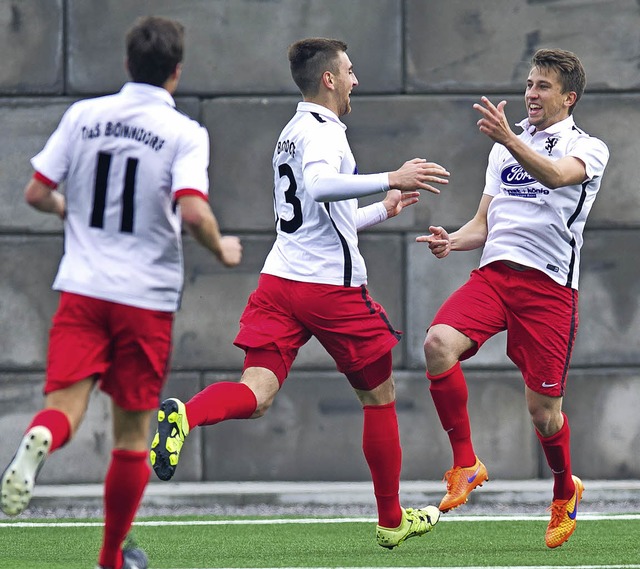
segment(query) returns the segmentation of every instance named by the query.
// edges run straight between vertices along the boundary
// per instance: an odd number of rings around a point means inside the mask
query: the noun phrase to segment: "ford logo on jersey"
[[[531,184],[537,181],[525,171],[522,166],[518,164],[514,164],[501,171],[501,179],[504,184],[512,186],[522,186]]]

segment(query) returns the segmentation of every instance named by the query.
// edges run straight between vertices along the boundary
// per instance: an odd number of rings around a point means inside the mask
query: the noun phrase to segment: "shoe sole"
[[[179,411],[178,403],[172,399],[163,401],[158,412],[158,422],[157,433],[158,441],[156,445],[152,446],[151,451],[155,453],[155,460],[152,460],[152,466],[155,473],[160,480],[167,481],[171,479],[175,473],[176,467],[170,463],[170,457],[171,453],[167,450],[167,441],[170,437],[174,428],[174,423],[169,421],[170,414]]]
[[[23,512],[30,502],[37,475],[48,454],[51,443],[51,433],[46,427],[36,426],[29,430],[22,440],[14,457],[2,476],[0,487],[0,507],[4,513],[10,516],[15,516]]]
[[[487,474],[485,477],[478,476],[467,492],[463,495],[462,500],[459,499],[454,502],[449,502],[446,506],[444,503],[445,497],[441,502],[439,508],[442,513],[448,512],[466,503],[471,492],[477,488],[482,486],[486,482],[490,480]]]

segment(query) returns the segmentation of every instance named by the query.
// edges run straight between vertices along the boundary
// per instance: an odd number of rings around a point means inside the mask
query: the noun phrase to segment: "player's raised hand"
[[[419,201],[420,191],[411,191],[389,190],[385,198],[382,202],[386,209],[388,218],[394,217],[400,213],[404,207],[411,206]]]
[[[450,174],[446,169],[437,163],[429,162],[421,158],[415,158],[406,162],[397,170],[389,173],[389,180],[390,188],[405,191],[425,190],[437,194],[441,193],[439,189],[431,185],[431,183],[444,184],[448,184],[448,178]]]
[[[418,236],[415,242],[427,242],[430,250],[437,258],[443,258],[447,256],[451,249],[451,243],[450,238],[446,230],[440,226],[430,226],[428,230],[432,233],[429,235]]]
[[[241,262],[243,248],[240,239],[236,236],[221,236],[219,241],[220,249],[218,258],[223,265],[227,267],[232,267],[237,265]]]
[[[505,100],[500,101],[496,107],[488,98],[483,96],[481,99],[482,104],[476,103],[472,107],[483,116],[477,122],[480,131],[490,137],[493,141],[504,144],[515,134],[511,129],[505,114],[504,109],[507,103]]]

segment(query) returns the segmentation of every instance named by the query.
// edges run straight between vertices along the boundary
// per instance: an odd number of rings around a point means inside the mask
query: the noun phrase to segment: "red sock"
[[[71,426],[68,418],[66,414],[60,410],[48,408],[40,411],[33,417],[31,422],[27,429],[27,431],[36,426],[41,426],[45,427],[51,432],[52,438],[51,446],[49,450],[50,453],[61,447],[69,441],[71,437]]]
[[[475,465],[476,457],[471,438],[471,429],[467,410],[468,392],[466,381],[459,362],[457,362],[454,366],[445,372],[434,376],[427,372],[427,377],[430,381],[429,387],[431,395],[442,425],[449,437],[453,453],[453,466],[469,467]]]
[[[542,437],[538,431],[535,431],[541,444],[549,466],[554,476],[554,485],[553,494],[554,500],[567,500],[571,498],[575,491],[575,485],[572,478],[570,450],[570,430],[568,420],[565,414],[562,413],[564,420],[562,428],[556,433],[549,437]]]
[[[104,502],[105,516],[102,548],[100,549],[99,564],[106,567],[120,568],[122,564],[122,545],[131,527],[150,476],[150,468],[148,462],[148,453],[144,451],[133,451],[118,449],[113,449],[112,458],[106,476],[104,486]]]
[[[379,525],[389,528],[396,528],[402,523],[402,513],[399,498],[399,490],[402,455],[395,402],[386,405],[372,406],[364,406],[363,451],[371,473],[378,512]]]
[[[208,386],[187,402],[185,406],[190,429],[202,425],[211,425],[229,419],[247,419],[251,417],[257,408],[257,401],[253,392],[246,384],[235,382],[219,382]]]

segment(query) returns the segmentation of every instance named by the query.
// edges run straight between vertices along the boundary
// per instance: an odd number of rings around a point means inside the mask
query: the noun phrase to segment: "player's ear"
[[[573,91],[569,91],[565,96],[565,105],[568,107],[572,107],[575,103],[577,99],[577,93]]]
[[[334,74],[329,71],[325,71],[322,76],[322,83],[327,89],[332,90],[334,89]]]

